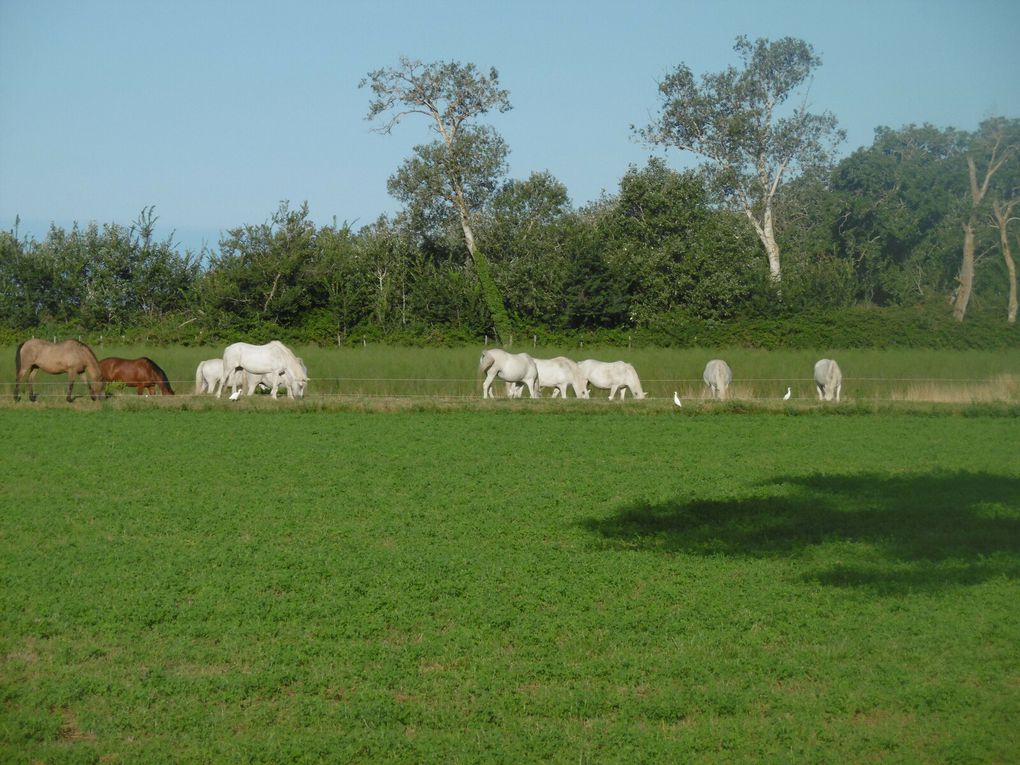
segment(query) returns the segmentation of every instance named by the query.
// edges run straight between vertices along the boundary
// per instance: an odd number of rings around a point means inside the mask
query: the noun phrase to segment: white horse
[[[222,358],[215,358],[202,361],[197,365],[195,376],[195,394],[210,393],[215,393],[220,388],[223,376],[222,372],[223,368]]]
[[[493,398],[491,391],[492,384],[497,376],[509,383],[522,383],[527,386],[532,398],[538,397],[538,392],[536,386],[538,375],[537,367],[534,359],[526,353],[512,354],[500,349],[487,349],[480,355],[480,370],[487,373],[482,385],[483,398]]]
[[[613,399],[618,389],[622,401],[625,397],[625,389],[629,388],[635,399],[642,399],[647,396],[643,391],[635,368],[625,361],[606,362],[590,359],[578,363],[582,372],[593,387],[610,390],[609,399]]]
[[[223,363],[222,358],[215,358],[200,362],[196,370],[195,387],[195,394],[209,393],[214,395],[221,386]],[[242,370],[235,370],[227,384],[231,384],[235,378],[239,378],[239,382],[247,395],[252,395],[259,384],[270,390],[272,386],[271,376],[267,374],[261,375],[255,374],[249,375]]]
[[[577,363],[568,358],[562,356],[551,359],[534,359],[538,374],[537,385],[540,393],[542,388],[553,387],[552,397],[559,395],[566,399],[568,385],[572,387],[577,398],[589,398],[586,378]],[[507,397],[521,397],[524,387],[518,383],[507,383]]]
[[[290,398],[303,398],[308,379],[307,371],[303,361],[281,342],[272,341],[264,345],[253,345],[241,342],[230,345],[224,351],[220,391],[216,394],[218,398],[227,384],[231,384],[233,396],[237,394],[239,377],[234,373],[241,370],[251,375],[270,375],[270,390],[272,398],[277,398],[277,391],[281,384],[285,387]],[[255,385],[251,385],[252,392]]]
[[[713,397],[722,400],[726,399],[727,391],[728,387],[732,381],[732,370],[725,361],[718,359],[714,359],[707,362],[703,375],[703,379],[706,386],[708,386]]]
[[[819,400],[840,402],[842,380],[842,373],[836,361],[829,359],[821,359],[814,365],[814,378]]]

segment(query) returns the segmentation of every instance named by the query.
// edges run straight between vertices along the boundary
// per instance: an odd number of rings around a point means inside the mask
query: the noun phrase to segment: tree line
[[[470,64],[401,60],[396,67],[371,72],[363,83],[373,92],[368,115],[385,134],[408,116],[424,116],[436,140],[418,146],[389,179],[388,189],[405,207],[357,230],[347,223],[318,226],[309,219],[307,204],[281,203],[265,222],[230,228],[213,251],[180,253],[172,238],[154,239],[155,210],[146,206],[133,223],[53,227],[41,241],[0,231],[0,323],[13,334],[54,326],[111,334],[142,331],[172,342],[265,337],[343,344],[370,338],[477,341],[488,335],[508,344],[513,334],[663,331],[679,338],[681,326],[707,327],[771,318],[781,322],[826,312],[918,309],[963,320],[976,309],[1014,326],[1017,312],[1017,281],[1013,252],[1020,244],[1014,214],[1020,195],[1020,119],[988,118],[973,132],[927,125],[876,129],[873,143],[836,162],[833,152],[842,136],[832,114],[811,115],[804,100],[782,109],[820,63],[808,44],[788,38],[775,42],[738,38],[735,48],[743,65],[698,78],[683,64],[660,84],[660,111],[648,126],[633,131],[650,146],[700,156],[701,166],[679,172],[657,155],[625,172],[616,192],[577,208],[565,186],[546,171],[521,179],[507,178],[507,145],[480,117],[511,108],[494,69],[484,74]]]

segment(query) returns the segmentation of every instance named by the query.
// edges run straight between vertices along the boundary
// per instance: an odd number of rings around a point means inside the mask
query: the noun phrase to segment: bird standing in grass
[[[677,391],[674,392],[674,397],[673,399],[676,406],[681,407],[682,407],[682,404]]]
[[[786,393],[783,397],[784,402],[785,401],[790,399],[792,394],[792,390],[789,386]]]

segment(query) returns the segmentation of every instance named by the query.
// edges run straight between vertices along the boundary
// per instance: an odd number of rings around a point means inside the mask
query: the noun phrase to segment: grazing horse
[[[16,351],[16,380],[14,390],[14,401],[20,400],[20,385],[26,377],[30,401],[35,401],[34,382],[39,369],[49,374],[68,373],[67,401],[73,401],[73,385],[77,375],[84,374],[88,382],[91,398],[95,400],[105,397],[103,376],[96,356],[88,346],[76,340],[67,340],[56,344],[40,339],[31,339],[20,344]]]
[[[220,389],[223,376],[223,361],[221,357],[201,361],[196,369],[195,382],[195,394],[209,393],[214,394]],[[234,378],[238,376],[243,382],[246,378],[246,374],[243,370],[235,371],[227,384],[231,384]],[[262,376],[256,376],[260,378],[256,382],[264,384],[269,388],[269,384],[265,383]]]
[[[512,354],[500,349],[489,349],[482,352],[479,367],[486,375],[482,385],[483,399],[492,398],[491,387],[497,375],[508,383],[524,383],[527,387],[532,398],[538,397],[537,384],[538,373],[535,361],[531,356],[526,353]]]
[[[236,372],[240,371],[255,375],[270,375],[271,397],[276,399],[279,386],[283,384],[290,398],[303,398],[308,380],[307,370],[302,360],[298,357],[283,343],[274,340],[264,345],[254,345],[241,342],[232,344],[225,349],[222,361],[223,365],[220,380],[220,387],[215,396],[220,397],[226,384],[231,384],[233,394],[237,393],[239,378]]]
[[[814,378],[819,400],[840,402],[842,380],[842,373],[836,361],[829,359],[821,359],[814,365]]]
[[[552,397],[559,395],[566,399],[568,386],[572,387],[577,398],[589,398],[586,379],[576,362],[568,358],[562,356],[551,359],[534,359],[538,373],[537,388],[553,387]],[[507,383],[507,396],[512,397],[520,397],[523,391],[523,386],[519,383]]]
[[[223,363],[222,358],[215,358],[202,361],[197,365],[195,376],[195,394],[210,393],[216,393],[221,386],[223,374]]]
[[[115,357],[108,357],[99,361],[103,377],[106,382],[121,382],[129,386],[135,387],[138,395],[142,395],[143,391],[154,396],[158,387],[162,395],[175,395],[164,370],[148,357],[130,359]]]
[[[732,370],[725,361],[718,359],[714,359],[707,362],[703,375],[703,379],[705,384],[710,390],[712,397],[722,400],[726,399],[728,387],[732,381]]]
[[[610,390],[609,400],[612,400],[619,389],[620,393],[620,400],[624,400],[627,387],[636,399],[644,399],[646,395],[642,388],[635,368],[625,361],[606,362],[590,359],[579,362],[579,367],[593,387]]]

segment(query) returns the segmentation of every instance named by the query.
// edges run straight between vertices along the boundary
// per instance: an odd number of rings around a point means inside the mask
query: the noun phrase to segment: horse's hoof
[[[29,400],[34,403],[37,399],[37,395],[35,394],[30,394],[29,396]]]

